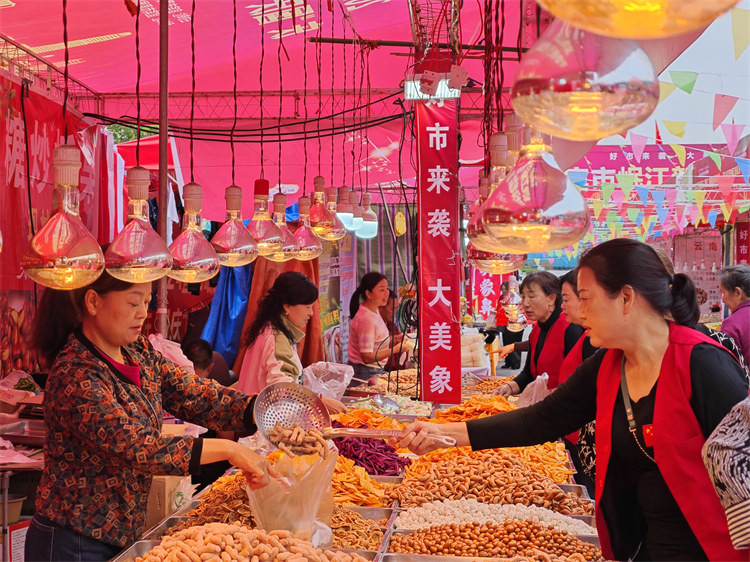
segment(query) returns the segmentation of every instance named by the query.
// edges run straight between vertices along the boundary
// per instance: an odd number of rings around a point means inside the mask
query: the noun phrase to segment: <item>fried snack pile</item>
[[[305,430],[296,423],[290,428],[277,423],[268,433],[268,439],[282,451],[292,456],[301,455],[307,455],[316,453],[325,458],[328,453],[328,447],[322,433],[317,429],[311,429]]]
[[[517,407],[510,403],[505,397],[497,396],[486,397],[484,396],[476,396],[466,401],[461,404],[445,410],[439,410],[435,412],[435,420],[429,420],[438,423],[447,423],[451,422],[464,421],[486,417],[500,413],[515,410]]]
[[[358,408],[341,414],[337,414],[332,417],[333,420],[338,422],[347,427],[356,428],[365,427],[373,429],[378,429],[399,430],[403,429],[403,425],[394,419],[368,409]]]
[[[375,521],[367,519],[360,514],[350,509],[336,505],[333,512],[331,527],[333,534],[333,548],[341,548],[371,550],[378,550],[383,538],[383,530],[379,528],[387,525],[388,520]]]
[[[308,561],[321,562],[362,562],[366,559],[356,554],[349,554],[314,548],[310,542],[293,538],[288,531],[275,531],[267,532],[234,524],[212,523],[201,526],[190,527],[163,537],[161,543],[144,556],[136,558],[136,562],[188,561],[192,562],[213,561],[248,561],[252,562],[269,561],[304,562]]]
[[[370,507],[384,507],[383,501],[385,486],[371,478],[363,468],[355,465],[353,461],[342,456],[338,456],[332,480],[334,495],[334,500],[337,504]]]

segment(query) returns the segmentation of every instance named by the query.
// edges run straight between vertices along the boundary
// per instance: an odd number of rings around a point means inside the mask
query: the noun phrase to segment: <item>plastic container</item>
[[[21,494],[8,494],[8,520],[9,518],[8,526],[16,523],[20,520],[22,504],[28,497]],[[4,519],[2,509],[0,509],[0,525],[4,525]]]

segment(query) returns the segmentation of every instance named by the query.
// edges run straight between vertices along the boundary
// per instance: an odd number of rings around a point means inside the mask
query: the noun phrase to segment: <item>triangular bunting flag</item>
[[[733,8],[731,12],[732,27],[735,61],[741,56],[750,43],[750,11],[737,8]]]
[[[745,125],[741,124],[730,123],[728,124],[721,124],[722,131],[726,140],[728,150],[730,155],[734,155],[734,151],[735,151]]]
[[[706,196],[706,192],[702,190],[694,190],[694,196],[697,206],[698,213],[698,217],[702,218],[704,216],[703,209],[703,204]]]
[[[708,157],[712,160],[715,165],[717,169],[717,171],[721,172],[721,155],[712,151],[706,150],[705,152],[704,150],[704,155]]]
[[[634,221],[636,225],[641,226],[641,228],[643,228],[644,222],[644,213],[641,211],[639,211]]]
[[[601,190],[602,200],[606,203],[611,199],[615,186],[615,184],[609,182],[605,182],[601,184]]]
[[[670,69],[669,74],[674,85],[689,94],[691,94],[695,86],[698,76],[699,76],[697,72],[687,71],[671,71]]]
[[[675,207],[676,200],[678,195],[678,190],[675,188],[665,189],[665,194],[667,202],[667,206],[671,209]]]
[[[605,205],[604,203],[605,202],[600,199],[593,199],[592,201],[592,205],[594,212],[594,216],[597,221]]]
[[[627,217],[629,218],[631,222],[636,222],[636,219],[640,213],[642,215],[641,210],[636,207],[629,207],[626,211]]]
[[[677,205],[674,207],[675,213],[675,218],[677,223],[680,223],[683,219],[686,208],[684,205]]]
[[[666,227],[666,222],[668,217],[669,211],[669,210],[670,209],[661,207],[657,209],[657,215],[661,224]]]
[[[570,180],[576,185],[580,187],[585,186],[589,171],[587,170],[573,169],[575,170],[568,170],[567,173]]]
[[[734,222],[734,215],[736,214],[736,210],[725,204],[721,204],[720,207],[723,217],[724,223]]]
[[[750,186],[750,159],[736,157],[735,160],[738,167],[740,171],[743,176],[745,184]]]
[[[707,218],[710,225],[713,229],[715,227],[717,218],[718,216],[718,211],[714,209],[714,210],[709,211]]]
[[[686,209],[684,218],[687,218],[692,225],[697,225],[698,218],[702,215],[699,215],[698,207],[695,205],[691,205]]]
[[[662,144],[662,140],[658,125],[656,121],[654,122],[655,128],[655,142],[658,146]]]
[[[623,226],[622,222],[618,220],[618,221],[615,222],[615,230],[616,236],[620,236],[622,232]]]
[[[616,178],[625,197],[625,201],[629,199],[636,177],[634,174],[629,174],[625,173],[623,174],[616,174]]]
[[[622,210],[622,208],[624,200],[624,195],[621,190],[616,190],[611,194],[611,198],[615,203],[617,207],[618,212]]]
[[[739,98],[724,94],[715,94],[713,114],[713,130],[716,130],[721,123],[722,123],[729,113],[734,107]]]
[[[738,209],[739,213],[741,213],[743,214],[749,211],[750,211],[750,206],[743,206]]]
[[[733,188],[734,182],[734,177],[730,176],[718,176],[716,179],[718,186],[720,192],[724,201],[728,204],[736,199],[737,195]]]
[[[665,99],[673,92],[676,87],[674,84],[667,82],[659,81],[660,89],[658,104],[660,103]]]
[[[541,261],[542,260],[538,258],[534,258],[534,262],[537,267],[540,265]]]
[[[670,144],[670,146],[675,153],[678,158],[680,165],[684,167],[686,159],[686,149],[683,145],[677,144]]]
[[[552,258],[548,258],[548,261],[550,265],[554,264],[555,260],[555,259],[553,256]]]
[[[686,123],[685,121],[663,121],[664,125],[671,134],[677,137],[681,138],[684,136]]]
[[[641,135],[630,132],[630,140],[635,160],[640,163],[642,155],[648,140],[646,136]]]
[[[693,190],[692,189],[688,189],[690,190],[685,191],[685,195],[688,200],[690,201],[694,201],[695,199],[695,195]]]
[[[648,205],[648,194],[650,193],[650,189],[646,186],[635,186],[636,191],[640,199],[644,206]]]
[[[651,193],[652,200],[656,203],[657,207],[662,207],[665,199],[666,193],[662,190],[652,190]]]

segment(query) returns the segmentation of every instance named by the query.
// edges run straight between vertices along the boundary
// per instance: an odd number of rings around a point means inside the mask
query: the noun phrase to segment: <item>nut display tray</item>
[[[187,517],[173,516],[162,521],[151,529],[145,532],[143,536],[143,540],[159,540],[166,535],[169,534],[169,530],[176,525],[181,522],[188,519]]]
[[[0,436],[14,444],[20,444],[32,446],[40,446],[44,445],[46,437],[44,422],[43,420],[24,420],[21,421],[0,425]]]
[[[157,540],[145,540],[141,541],[138,541],[132,544],[132,545],[110,561],[111,562],[134,562],[137,557],[141,557],[148,553],[151,549],[160,544],[161,541]]]

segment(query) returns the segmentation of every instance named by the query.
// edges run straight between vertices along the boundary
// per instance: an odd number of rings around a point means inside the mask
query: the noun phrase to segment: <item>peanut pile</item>
[[[268,439],[281,450],[286,453],[293,456],[317,453],[322,457],[326,456],[328,452],[327,442],[320,431],[316,429],[311,429],[305,430],[296,423],[291,427],[285,427],[277,423],[268,433]]]
[[[167,561],[212,562],[232,562],[237,561],[260,562],[280,561],[293,562],[360,562],[366,560],[359,555],[339,552],[325,551],[315,548],[308,542],[293,538],[288,531],[275,531],[267,532],[234,524],[211,523],[206,525],[187,528],[167,536],[145,556],[136,558],[136,562],[163,562]]]
[[[383,530],[379,528],[387,525],[388,520],[376,521],[367,519],[355,511],[336,505],[334,509],[331,524],[333,535],[333,548],[341,548],[371,550],[378,550],[383,538]]]
[[[398,501],[402,507],[418,506],[431,501],[448,499],[453,500],[462,498],[473,499],[486,504],[509,504],[536,505],[567,515],[593,515],[593,506],[589,500],[566,493],[549,478],[530,468],[515,454],[500,450],[474,451],[466,456],[454,455],[426,465],[419,464],[419,460],[408,467],[403,482],[385,490],[386,497]]]
[[[498,524],[484,523],[453,524],[437,526],[407,534],[396,533],[391,536],[389,552],[445,556],[504,557],[524,556],[534,560],[544,560],[553,557],[568,557],[572,559],[591,561],[602,559],[600,549],[594,545],[583,541],[565,532],[530,521],[506,521]]]
[[[193,509],[186,513],[187,519],[179,523],[170,529],[172,533],[185,528],[216,522],[221,523],[235,523],[252,528],[256,526],[249,506],[245,488],[246,480],[243,473],[239,472],[235,474],[223,476],[216,480],[203,497],[201,502]]]

